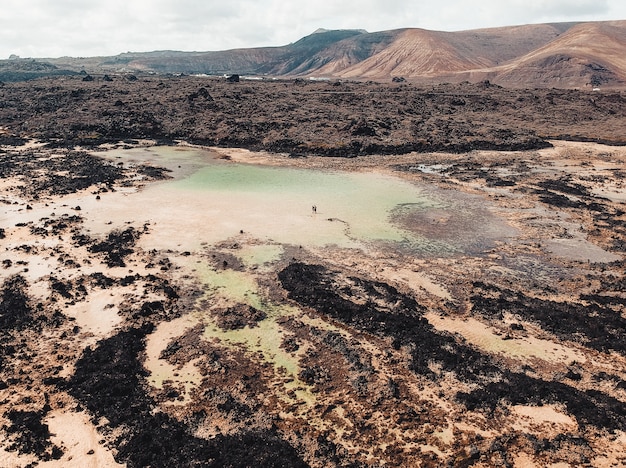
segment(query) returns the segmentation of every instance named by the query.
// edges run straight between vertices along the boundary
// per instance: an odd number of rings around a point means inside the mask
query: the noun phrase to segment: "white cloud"
[[[14,53],[22,56],[43,57],[66,55],[111,55],[127,51],[146,51],[164,49],[187,50],[222,50],[230,48],[281,45],[293,42],[321,27],[332,29],[356,28],[376,31],[406,27],[417,27],[450,31],[465,29],[546,22],[626,19],[626,3],[621,0],[442,0],[435,2],[400,0],[318,0],[314,2],[285,2],[281,0],[232,0],[223,2],[186,0],[4,0],[0,9],[0,59]]]

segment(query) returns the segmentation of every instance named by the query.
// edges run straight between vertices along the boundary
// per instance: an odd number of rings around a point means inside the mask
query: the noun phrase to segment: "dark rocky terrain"
[[[63,147],[91,146],[128,139],[153,139],[165,142],[180,140],[209,146],[238,147],[298,155],[354,156],[372,154],[398,154],[433,151],[457,153],[479,149],[520,150],[541,148],[549,145],[548,139],[566,139],[614,144],[626,144],[623,126],[626,115],[625,96],[618,92],[599,93],[553,89],[519,90],[502,88],[488,83],[419,87],[407,84],[389,84],[346,82],[312,82],[303,80],[227,82],[221,78],[133,76],[98,77],[86,82],[84,77],[39,79],[33,82],[9,83],[0,88],[0,138],[6,143],[32,138],[41,139]]]

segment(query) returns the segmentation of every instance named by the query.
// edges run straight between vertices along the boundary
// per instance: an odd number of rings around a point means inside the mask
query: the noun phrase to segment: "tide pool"
[[[243,235],[249,240],[255,239],[257,245],[274,246],[268,251],[258,248],[247,262],[260,262],[280,254],[282,244],[313,248],[330,247],[367,249],[372,248],[398,249],[405,254],[445,255],[466,251],[467,245],[474,251],[480,251],[494,239],[509,234],[495,224],[495,231],[489,227],[497,220],[484,206],[484,200],[472,200],[466,195],[445,194],[433,187],[418,185],[392,175],[375,171],[353,172],[247,164],[217,158],[208,151],[192,148],[153,147],[111,151],[108,157],[125,164],[149,164],[171,168],[174,179],[148,184],[138,191],[106,193],[99,202],[90,197],[78,200],[88,214],[85,223],[93,232],[108,233],[111,224],[146,224],[150,229],[149,248],[180,250],[195,250]],[[488,242],[482,242],[485,232],[489,234]]]

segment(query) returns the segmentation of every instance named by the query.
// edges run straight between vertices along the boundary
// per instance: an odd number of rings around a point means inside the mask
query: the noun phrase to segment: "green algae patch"
[[[208,289],[203,302],[207,306],[202,312],[202,319],[205,324],[204,337],[207,341],[216,340],[228,346],[239,348],[274,366],[276,376],[281,379],[285,388],[285,395],[294,390],[296,399],[310,403],[315,399],[298,377],[300,369],[298,362],[302,351],[291,353],[285,350],[282,346],[285,331],[279,322],[282,317],[300,314],[300,309],[292,306],[275,304],[263,297],[253,276],[249,273],[231,270],[217,270],[208,267],[200,269],[199,276]],[[265,318],[249,325],[233,329],[226,329],[219,326],[215,315],[219,309],[242,304],[257,309],[265,314]]]
[[[233,270],[217,270],[208,268],[202,268],[199,273],[201,281],[208,289],[208,296],[211,298],[219,297],[226,300],[229,303],[238,304],[245,304],[264,311],[268,307],[259,293],[257,283],[253,276],[247,273]]]
[[[221,328],[213,321],[208,322],[205,331],[205,338],[210,339],[216,338],[223,342],[242,347],[249,352],[262,355],[264,361],[273,363],[278,373],[285,373],[287,377],[296,378],[299,371],[298,358],[281,348],[284,332],[277,319],[282,316],[299,312],[298,310],[287,306],[278,307],[270,306],[271,314],[265,319],[260,321],[253,327],[247,326],[243,328],[232,330],[225,330]]]
[[[273,244],[259,244],[257,245],[246,245],[240,248],[237,252],[237,257],[248,267],[262,267],[279,260],[284,251],[283,245]]]

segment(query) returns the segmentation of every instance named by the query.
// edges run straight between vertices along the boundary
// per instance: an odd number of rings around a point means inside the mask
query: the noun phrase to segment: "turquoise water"
[[[119,223],[131,221],[150,225],[152,248],[183,250],[193,250],[227,240],[254,247],[240,254],[246,265],[259,267],[281,255],[284,245],[318,248],[329,246],[364,249],[385,247],[407,254],[446,255],[461,252],[479,253],[489,249],[495,240],[511,235],[510,229],[490,213],[483,200],[411,183],[395,176],[379,172],[348,172],[245,164],[218,158],[215,154],[198,148],[170,147],[154,147],[112,151],[107,154],[111,159],[129,164],[151,164],[171,168],[174,179],[148,185],[130,197],[120,194],[107,194],[102,201],[81,200],[93,217],[90,227],[96,232],[108,232],[111,222]],[[236,238],[245,235],[240,243]]]

